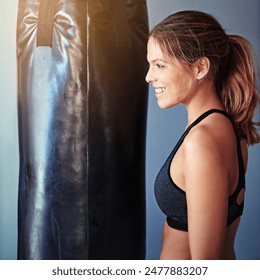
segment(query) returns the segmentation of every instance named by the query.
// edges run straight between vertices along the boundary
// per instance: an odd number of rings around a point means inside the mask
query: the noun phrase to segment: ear
[[[201,80],[205,78],[209,72],[210,68],[210,62],[208,58],[206,57],[201,57],[203,58],[199,58],[195,63],[195,76],[197,80]]]

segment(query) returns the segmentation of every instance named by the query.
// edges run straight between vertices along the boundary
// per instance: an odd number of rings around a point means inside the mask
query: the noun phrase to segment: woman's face
[[[149,70],[146,76],[146,82],[151,83],[155,90],[155,95],[158,101],[158,106],[161,108],[168,108],[173,106],[179,103],[184,101],[192,91],[194,78],[192,72],[192,67],[190,72],[186,70],[178,60],[163,53],[160,47],[154,38],[150,37],[147,48],[147,59],[150,65]]]

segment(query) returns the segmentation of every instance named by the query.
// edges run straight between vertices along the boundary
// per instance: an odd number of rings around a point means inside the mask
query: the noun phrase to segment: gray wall
[[[17,231],[17,203],[18,181],[18,149],[17,126],[16,97],[16,49],[15,45],[16,29],[16,19],[18,0],[0,0],[0,36],[1,40],[0,49],[0,167],[0,259],[16,259]],[[157,259],[160,253],[162,228],[165,218],[158,208],[154,199],[153,188],[155,176],[181,134],[186,124],[186,113],[183,107],[179,106],[172,109],[164,110],[158,109],[155,97],[150,94],[149,99],[147,137],[147,254],[147,259]],[[147,0],[150,23],[151,27],[169,14],[184,9],[197,9],[214,14],[224,26],[229,33],[237,33],[247,38],[253,45],[260,58],[260,43],[258,37],[260,33],[260,19],[259,15],[260,5],[260,0],[221,0],[215,1],[195,0]],[[260,224],[258,216],[260,212],[260,145],[249,148],[249,162],[247,176],[247,186],[245,210],[237,236],[236,245],[238,259],[260,259]]]
[[[15,259],[16,257],[17,220],[17,203],[18,181],[18,142],[16,100],[16,24],[17,6],[18,0],[0,0],[0,36],[1,40],[0,47],[0,259]]]

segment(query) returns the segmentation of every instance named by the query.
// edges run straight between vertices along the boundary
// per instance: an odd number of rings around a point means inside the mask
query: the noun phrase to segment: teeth
[[[155,88],[155,92],[158,94],[163,93],[165,89],[166,88]]]

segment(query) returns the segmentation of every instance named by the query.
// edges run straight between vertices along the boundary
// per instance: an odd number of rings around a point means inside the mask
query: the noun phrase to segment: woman
[[[155,195],[160,208],[166,214],[167,218],[164,226],[161,259],[235,259],[234,244],[235,237],[243,209],[245,185],[245,174],[247,163],[247,146],[258,143],[260,139],[256,128],[257,124],[252,120],[259,98],[255,80],[254,66],[250,44],[243,37],[232,35],[227,35],[215,18],[208,14],[197,11],[182,11],[169,16],[151,30],[148,45],[148,52],[147,56],[150,66],[146,79],[154,87],[160,108],[168,108],[182,103],[188,111],[188,123],[184,133],[158,174],[155,184]]]

